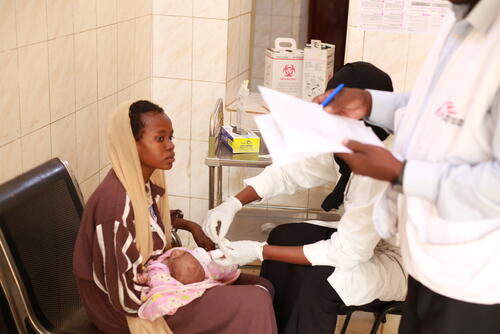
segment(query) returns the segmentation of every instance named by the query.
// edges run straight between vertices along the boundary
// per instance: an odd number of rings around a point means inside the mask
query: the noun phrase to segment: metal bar
[[[215,189],[214,184],[214,177],[215,167],[211,166],[209,166],[209,200],[208,205],[210,210],[211,209],[215,207],[214,202],[215,198],[214,193]]]
[[[222,166],[218,166],[217,169],[217,200],[216,205],[220,205],[222,202]]]

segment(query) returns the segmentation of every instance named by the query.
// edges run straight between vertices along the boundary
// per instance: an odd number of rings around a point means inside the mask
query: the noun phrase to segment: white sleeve
[[[397,93],[374,90],[368,90],[372,98],[372,108],[370,116],[366,121],[370,123],[384,128],[393,134],[394,131],[394,115],[397,110],[407,105],[410,94],[408,93]]]
[[[280,194],[292,194],[302,187],[306,189],[316,187],[331,182],[336,182],[338,178],[338,167],[334,161],[333,154],[329,153],[327,154],[322,154],[312,158],[308,158],[299,162],[280,167],[272,165],[268,166],[258,175],[244,180],[245,186],[252,186],[262,200],[266,200]]]
[[[387,182],[377,180],[362,176],[354,175],[351,179],[345,199],[345,212],[339,223],[337,232],[333,233],[330,239],[319,241],[315,243],[303,246],[303,250],[306,257],[312,265],[326,265],[346,269],[352,268],[360,263],[368,261],[373,256],[375,247],[380,240],[380,238],[375,229],[373,224],[372,215],[373,207],[376,200],[388,184]]]

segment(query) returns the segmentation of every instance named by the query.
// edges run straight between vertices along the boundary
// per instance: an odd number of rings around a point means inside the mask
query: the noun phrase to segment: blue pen
[[[322,107],[326,107],[333,99],[344,87],[345,85],[342,83],[335,88],[325,100],[321,103]]]

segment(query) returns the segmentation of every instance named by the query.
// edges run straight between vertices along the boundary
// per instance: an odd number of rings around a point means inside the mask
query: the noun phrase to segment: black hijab
[[[371,64],[366,62],[359,61],[359,62],[350,63],[346,64],[339,69],[328,83],[326,90],[336,88],[340,83],[344,83],[346,87],[365,89],[372,89],[386,91],[393,91],[392,81],[388,74]],[[351,174],[349,166],[340,158],[333,157],[339,166],[339,172],[341,176],[332,192],[326,197],[321,206],[325,211],[329,211],[333,208],[338,209],[344,200],[344,192]],[[384,129],[365,122],[365,124],[371,128],[380,140],[385,140],[389,134]]]

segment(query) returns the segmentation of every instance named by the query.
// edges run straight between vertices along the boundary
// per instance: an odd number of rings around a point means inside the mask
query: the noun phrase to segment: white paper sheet
[[[275,165],[282,165],[301,160],[307,157],[329,152],[333,153],[350,152],[341,142],[345,139],[353,139],[368,144],[384,146],[370,128],[365,126],[363,122],[326,113],[320,105],[311,102],[307,102],[292,96],[264,87],[259,87],[262,96],[271,110],[270,115],[256,116],[255,120],[260,129]]]

